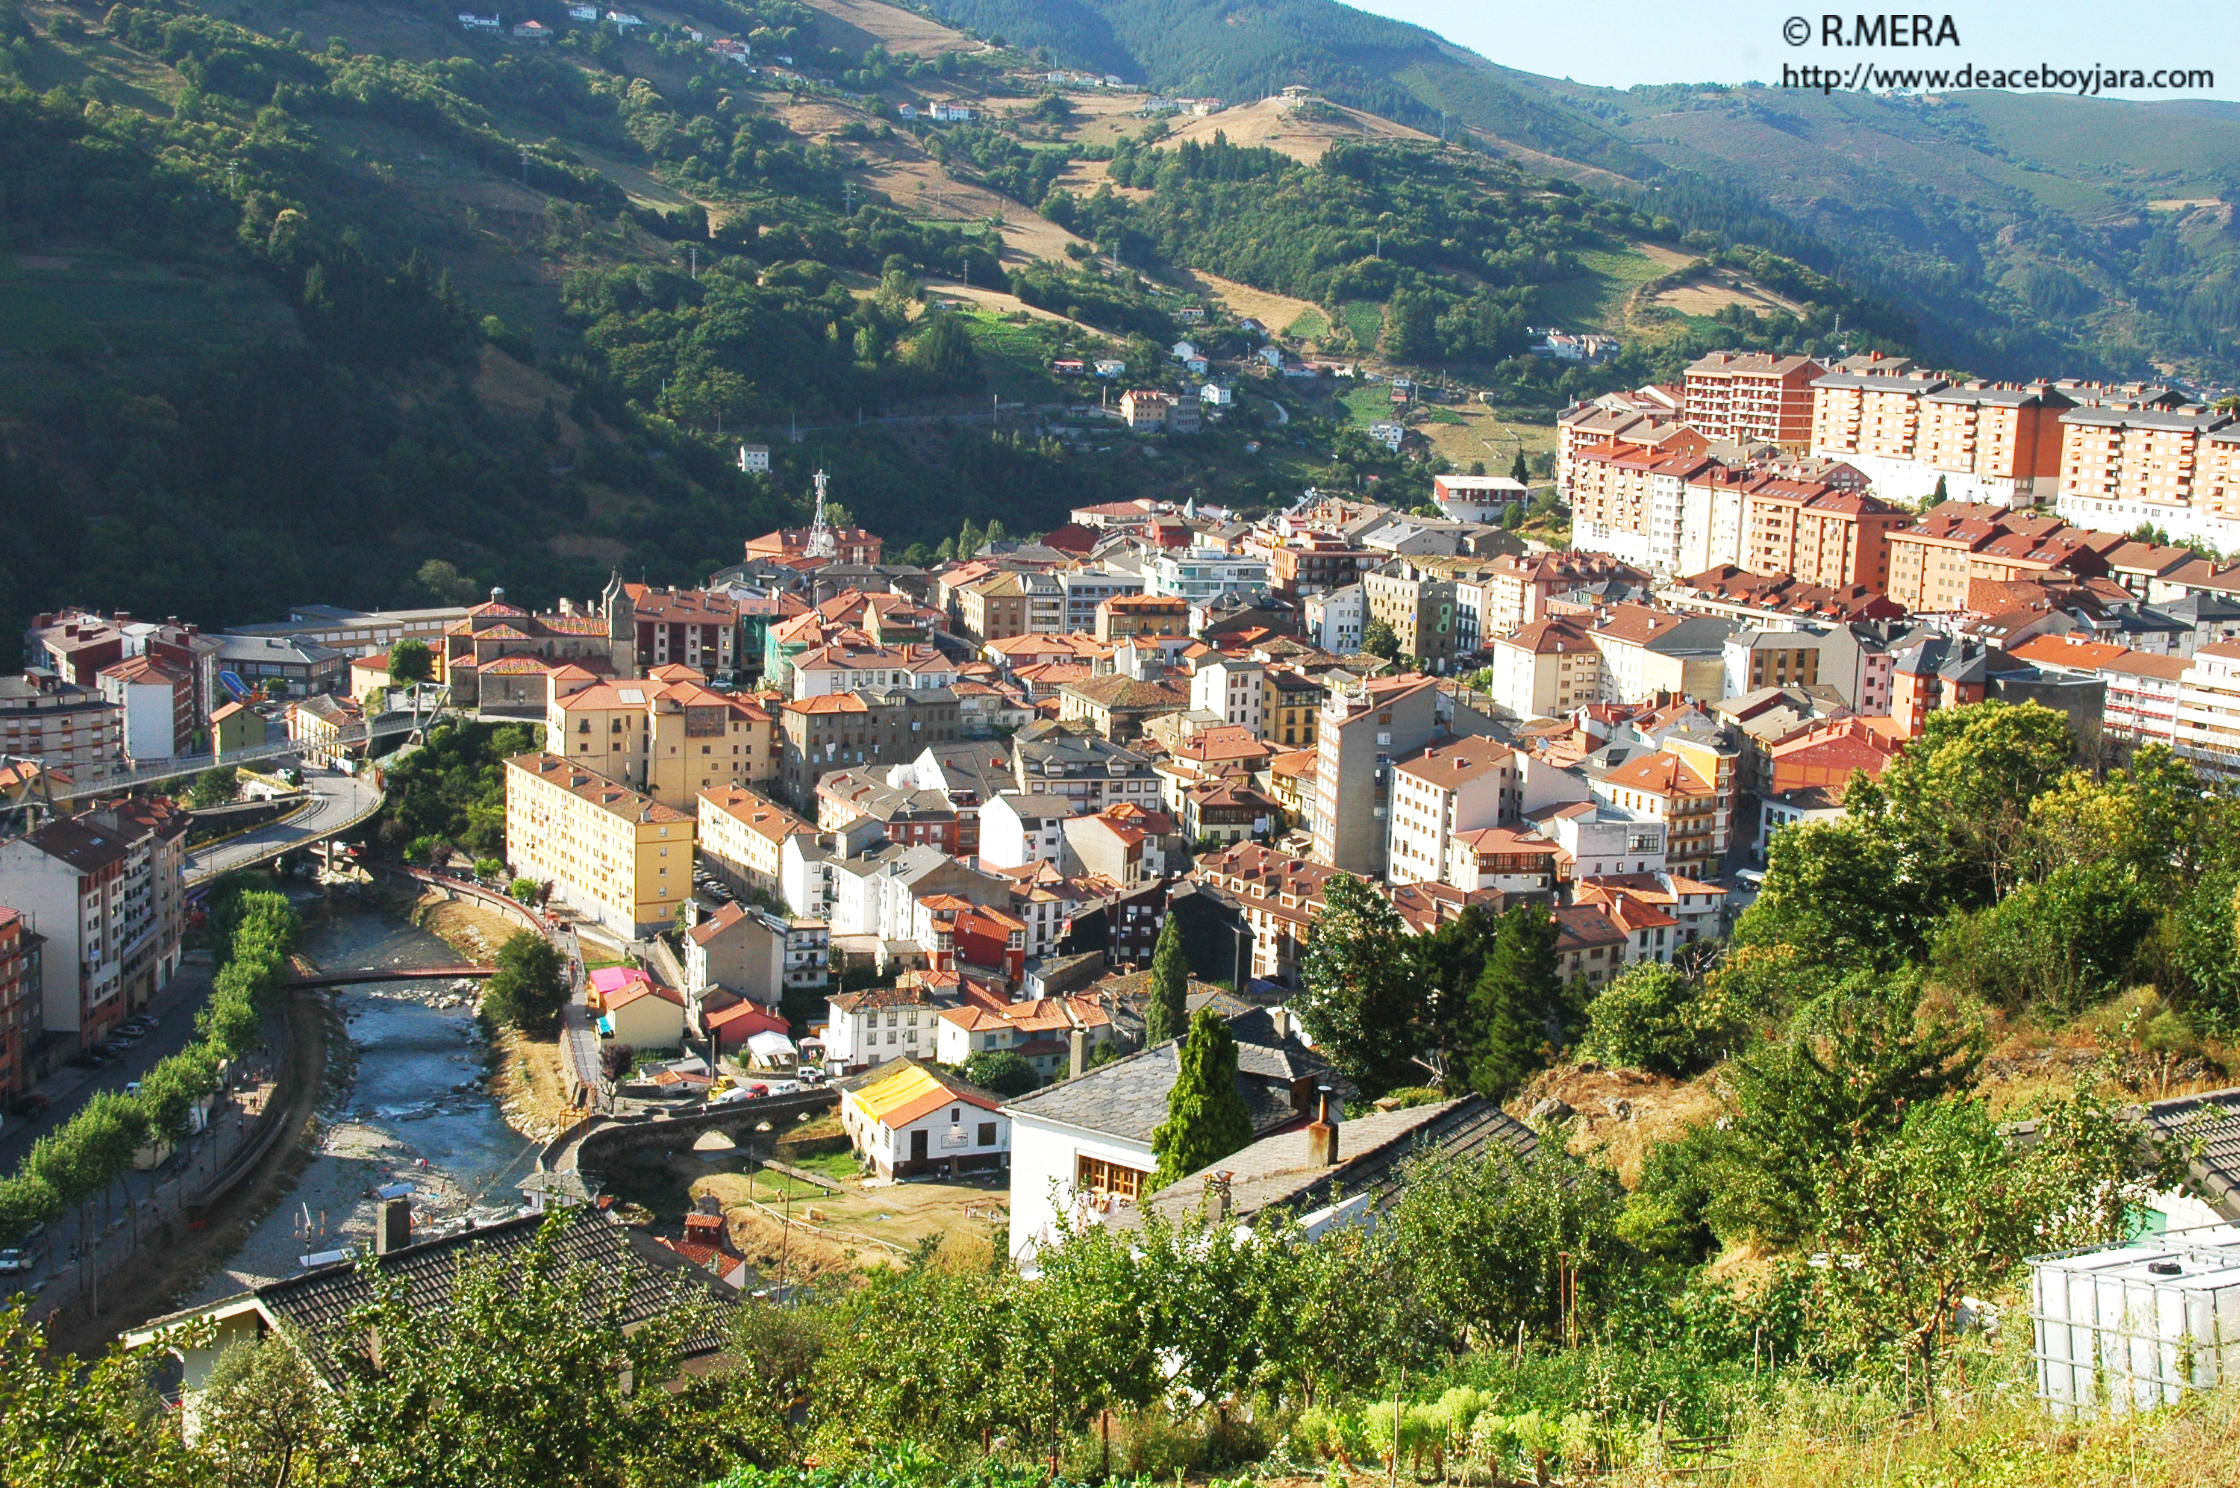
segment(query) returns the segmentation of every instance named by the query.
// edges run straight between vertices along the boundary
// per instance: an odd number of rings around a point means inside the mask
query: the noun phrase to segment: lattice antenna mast
[[[828,474],[820,468],[814,475],[816,495],[815,514],[806,547],[807,556],[819,558],[830,558],[836,556],[836,540],[828,518],[827,505]]]

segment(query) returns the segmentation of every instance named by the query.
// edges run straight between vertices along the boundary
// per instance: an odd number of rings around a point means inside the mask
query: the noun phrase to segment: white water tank
[[[2053,1414],[2066,1419],[2175,1403],[2191,1390],[2208,1390],[2240,1370],[2240,1226],[2222,1224],[2141,1237],[2129,1243],[2032,1259],[2032,1313],[2039,1392]]]

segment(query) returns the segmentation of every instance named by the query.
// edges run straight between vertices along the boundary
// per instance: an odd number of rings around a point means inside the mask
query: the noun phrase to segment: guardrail
[[[284,740],[219,754],[177,757],[145,761],[126,769],[97,776],[79,774],[67,781],[57,778],[52,781],[51,796],[59,801],[119,791],[142,785],[235,765],[302,754],[308,749],[331,750],[369,743],[377,736],[408,732],[443,715],[440,711],[419,713],[406,711],[385,713],[376,718],[338,731],[333,736],[316,740]]]

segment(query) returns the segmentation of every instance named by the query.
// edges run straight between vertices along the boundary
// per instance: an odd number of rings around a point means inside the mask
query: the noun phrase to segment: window
[[[991,1147],[995,1145],[997,1140],[995,1122],[979,1122],[977,1129],[977,1145],[983,1147]]]
[[[1076,1188],[1096,1195],[1132,1201],[1140,1196],[1145,1173],[1122,1165],[1086,1155],[1079,1155],[1077,1159]]]

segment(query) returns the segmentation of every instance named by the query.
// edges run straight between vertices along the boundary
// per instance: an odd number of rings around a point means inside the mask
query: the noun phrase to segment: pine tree
[[[1520,485],[1529,486],[1530,482],[1528,468],[1525,455],[1520,445],[1515,454],[1511,470],[1511,477]]]
[[[1191,1021],[1188,1036],[1178,1048],[1179,1071],[1169,1095],[1168,1118],[1153,1134],[1153,1149],[1159,1160],[1150,1187],[1164,1187],[1243,1148],[1253,1139],[1250,1118],[1237,1085],[1237,1047],[1228,1023],[1211,1008],[1201,1009]]]
[[[1150,993],[1146,1013],[1146,1042],[1156,1044],[1181,1036],[1186,1030],[1188,1019],[1186,1000],[1189,976],[1188,964],[1182,946],[1179,921],[1169,913],[1162,928],[1151,962]]]
[[[1506,1098],[1540,1064],[1540,1048],[1549,1041],[1548,1016],[1558,991],[1555,953],[1557,930],[1553,917],[1540,905],[1520,904],[1504,913],[1471,1001],[1472,1040],[1468,1051],[1470,1088],[1492,1099]]]

